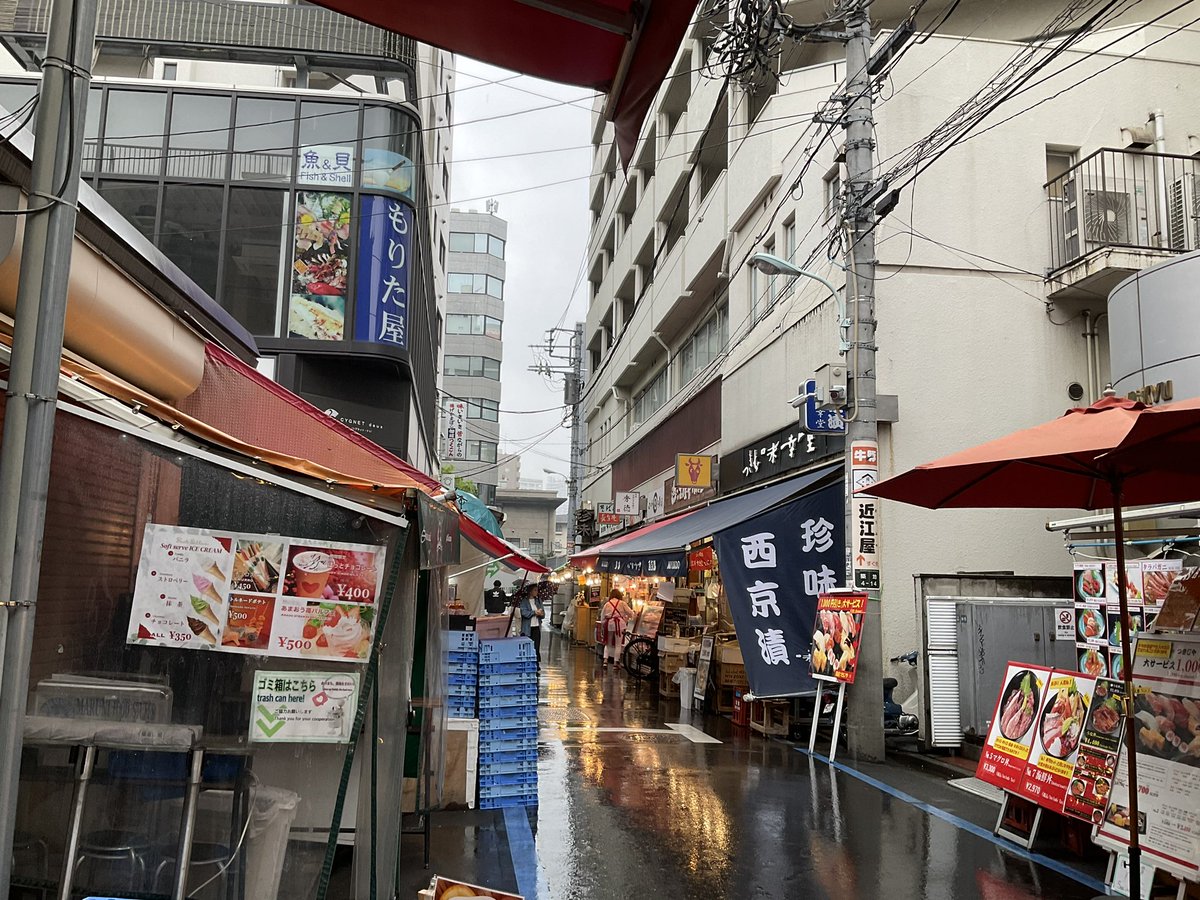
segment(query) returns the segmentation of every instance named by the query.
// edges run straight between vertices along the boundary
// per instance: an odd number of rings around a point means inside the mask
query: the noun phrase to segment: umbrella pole
[[[1120,480],[1115,480],[1112,486],[1114,501],[1114,535],[1116,551],[1117,578],[1121,628],[1121,656],[1123,664],[1123,679],[1126,701],[1124,728],[1127,761],[1126,765],[1128,788],[1129,834],[1130,898],[1141,898],[1141,878],[1136,763],[1136,745],[1132,712],[1134,696],[1130,642],[1131,636],[1131,622],[1128,605],[1123,518],[1122,513],[1122,488]]]

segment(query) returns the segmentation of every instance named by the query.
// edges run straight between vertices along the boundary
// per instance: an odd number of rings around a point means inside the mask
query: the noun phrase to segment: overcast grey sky
[[[536,358],[529,345],[544,343],[546,330],[560,324],[569,329],[586,314],[586,291],[579,284],[589,228],[587,185],[591,155],[589,151],[591,92],[529,78],[459,57],[454,109],[453,158],[450,195],[455,208],[483,211],[489,197],[499,202],[498,215],[508,222],[507,271],[505,290],[504,354],[502,369],[501,452],[521,452],[523,477],[543,478],[543,467],[568,473],[570,432],[559,426],[563,419],[562,378],[551,381],[529,371]],[[548,409],[552,412],[524,415],[506,411]]]

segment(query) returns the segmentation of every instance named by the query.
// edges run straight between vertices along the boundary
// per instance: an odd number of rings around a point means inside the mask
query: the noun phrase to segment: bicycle
[[[635,636],[628,641],[622,653],[622,665],[630,676],[643,680],[651,681],[657,679],[659,670],[659,657],[656,643],[654,639],[644,636]]]

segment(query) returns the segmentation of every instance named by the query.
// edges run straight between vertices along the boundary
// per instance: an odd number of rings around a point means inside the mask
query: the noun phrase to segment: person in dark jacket
[[[488,614],[499,614],[504,612],[509,600],[508,594],[503,589],[500,580],[495,580],[491,590],[485,592],[485,609]]]

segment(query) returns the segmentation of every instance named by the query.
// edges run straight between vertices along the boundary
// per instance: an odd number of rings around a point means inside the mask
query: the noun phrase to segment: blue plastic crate
[[[450,685],[465,685],[474,688],[478,682],[477,674],[474,672],[461,673],[457,672],[452,672],[447,675],[447,683]]]
[[[454,652],[477,652],[479,644],[478,636],[476,632],[472,631],[449,631],[447,641],[447,650]]]
[[[474,703],[469,701],[465,702],[451,698],[446,705],[450,715],[462,718],[461,713],[466,713],[465,717],[474,718],[476,710]]]
[[[536,792],[520,796],[481,798],[478,802],[478,809],[493,809],[515,807],[529,807],[538,805],[538,800]]]
[[[524,741],[494,742],[488,745],[486,750],[481,747],[478,756],[479,765],[513,762],[537,761],[538,753],[535,739],[528,739]],[[500,746],[510,744],[516,746]]]
[[[493,687],[507,687],[538,684],[538,675],[535,666],[530,666],[528,671],[521,671],[503,674],[493,673],[487,673],[479,677],[480,683]],[[501,664],[495,668],[503,668],[506,664]],[[524,666],[526,664],[511,664]]]
[[[480,756],[480,761],[499,762],[508,754],[522,754],[514,758],[525,759],[536,758],[538,742],[536,737],[505,740],[489,740],[485,749],[481,743]]]
[[[481,696],[479,702],[480,707],[497,710],[518,707],[533,707],[536,715],[537,699],[537,694],[528,693],[505,696]]]
[[[480,726],[481,732],[489,732],[505,731],[513,729],[530,729],[536,733],[538,726],[536,716],[524,714],[500,717],[496,716],[497,710],[484,710],[485,714],[480,717]]]
[[[479,650],[481,663],[488,665],[512,662],[536,662],[536,651],[531,639],[523,637],[515,637],[481,641]]]
[[[478,774],[482,776],[489,776],[529,773],[534,775],[537,771],[538,761],[534,759],[514,759],[497,762],[479,763]]]
[[[447,695],[453,697],[465,697],[470,698],[473,702],[476,695],[476,689],[475,685],[469,684],[450,684],[447,688]]]
[[[478,664],[479,660],[479,654],[475,651],[456,651],[450,650],[443,655],[446,661],[452,663],[471,663]]]
[[[528,726],[507,727],[492,724],[501,721],[492,719],[481,723],[480,747],[481,751],[491,749],[491,745],[524,740],[536,743],[539,729],[536,725]]]
[[[536,699],[538,695],[538,686],[536,682],[532,682],[520,684],[495,684],[490,682],[479,686],[479,695],[485,697],[531,697]]]
[[[482,798],[491,798],[503,796],[521,796],[536,795],[537,789],[536,774],[527,775],[491,776],[481,777],[478,794]],[[525,779],[504,783],[490,783],[492,779]],[[485,784],[485,778],[490,782]]]
[[[479,707],[480,711],[483,715],[479,718],[486,719],[518,719],[517,725],[496,727],[506,727],[519,728],[538,725],[538,707],[528,706],[516,706],[514,707]]]
[[[497,675],[504,676],[519,674],[537,673],[538,668],[536,660],[498,663],[481,663],[478,670],[481,682],[488,680],[492,677]]]
[[[467,674],[473,677],[478,677],[479,667],[475,662],[463,663],[465,662],[452,662],[446,661],[443,665],[448,674]]]

